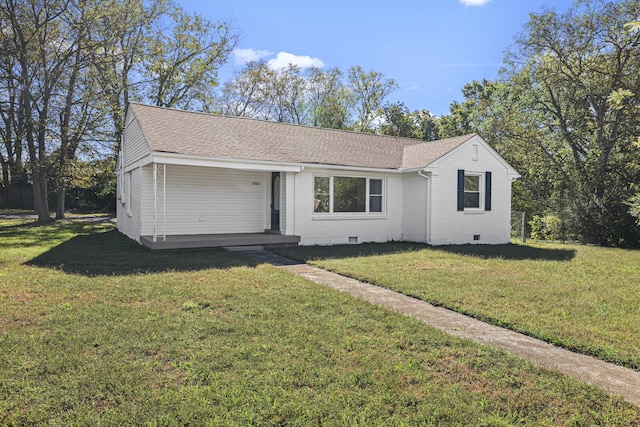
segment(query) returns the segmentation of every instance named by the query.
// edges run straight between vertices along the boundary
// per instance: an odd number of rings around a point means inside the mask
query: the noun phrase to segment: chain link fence
[[[522,243],[526,243],[526,215],[524,211],[511,211],[511,239],[519,239]]]

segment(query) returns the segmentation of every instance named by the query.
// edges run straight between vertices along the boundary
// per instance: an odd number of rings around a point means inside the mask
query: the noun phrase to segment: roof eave
[[[306,168],[340,170],[349,170],[363,172],[390,173],[403,173],[401,169],[330,164],[293,162],[283,162],[264,160],[218,157],[208,157],[159,151],[152,151],[150,162],[190,166],[215,167],[234,169],[257,170],[288,172],[301,172]]]

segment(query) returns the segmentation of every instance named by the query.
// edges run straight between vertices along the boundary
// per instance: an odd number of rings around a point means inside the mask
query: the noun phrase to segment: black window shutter
[[[492,187],[491,189],[492,183],[492,173],[488,170],[485,175],[485,211],[491,211],[491,197]]]
[[[464,177],[465,171],[459,168],[458,173],[458,181],[457,204],[457,210],[459,211],[463,211],[464,209]]]

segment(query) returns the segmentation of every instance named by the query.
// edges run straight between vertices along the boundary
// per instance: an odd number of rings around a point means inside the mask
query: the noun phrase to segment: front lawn
[[[110,223],[72,221],[35,228],[22,220],[0,220],[0,425],[367,425],[639,425],[640,410],[591,386],[544,370],[494,349],[451,337],[417,321],[316,284],[269,265],[259,265],[240,254],[215,250],[150,252],[116,233]]]
[[[333,247],[307,247],[281,251],[283,255],[304,260],[321,267],[406,294],[465,314],[539,338],[563,347],[636,369],[640,369],[640,251],[573,245],[532,242],[525,245],[518,244],[494,246],[477,245],[433,247],[403,243],[356,245]]]

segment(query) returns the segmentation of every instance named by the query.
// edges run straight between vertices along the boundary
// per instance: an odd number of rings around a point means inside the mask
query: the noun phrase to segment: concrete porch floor
[[[166,236],[166,241],[162,236],[158,236],[155,243],[152,236],[141,236],[140,240],[142,245],[153,250],[181,249],[198,248],[233,247],[240,246],[261,246],[265,248],[298,246],[300,240],[300,236],[292,235],[283,235],[275,233],[240,233],[218,234],[196,235],[178,235]]]

